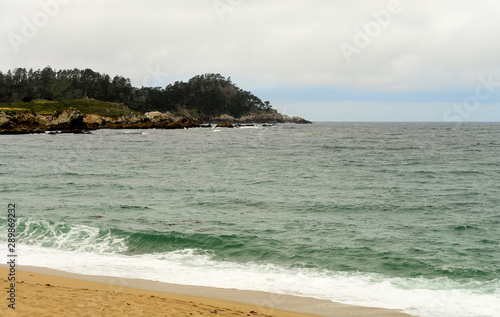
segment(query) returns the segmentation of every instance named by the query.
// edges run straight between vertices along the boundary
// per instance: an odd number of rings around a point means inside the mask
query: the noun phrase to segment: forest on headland
[[[40,70],[17,68],[4,73],[0,71],[0,101],[2,105],[22,102],[29,103],[35,100],[60,101],[91,99],[107,102],[123,104],[132,110],[142,113],[153,111],[168,112],[175,114],[187,114],[202,121],[223,115],[227,115],[236,118],[256,112],[270,111],[272,107],[269,101],[263,101],[252,93],[239,88],[230,79],[218,74],[206,74],[194,76],[186,82],[178,81],[165,87],[133,87],[129,79],[121,76],[111,76],[88,69],[77,69],[55,70],[48,66]]]

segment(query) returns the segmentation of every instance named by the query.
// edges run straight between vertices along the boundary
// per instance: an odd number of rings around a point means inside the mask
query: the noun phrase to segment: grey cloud
[[[479,75],[498,70],[500,46],[495,36],[500,32],[499,2],[484,0],[472,2],[446,0],[442,1],[401,1],[402,12],[391,17],[391,22],[372,38],[368,45],[352,56],[349,64],[339,47],[343,43],[353,45],[356,32],[375,20],[371,13],[386,9],[391,0],[317,1],[294,0],[285,2],[276,0],[232,1],[227,0],[205,1],[118,1],[78,0],[62,5],[59,12],[27,43],[19,46],[19,53],[13,50],[6,35],[21,32],[23,18],[31,19],[41,9],[38,1],[9,2],[0,14],[3,40],[0,50],[3,70],[16,67],[42,68],[47,65],[57,68],[87,67],[112,75],[119,74],[130,78],[134,84],[141,85],[150,68],[159,67],[174,80],[205,72],[217,72],[242,79],[244,84],[267,86],[275,85],[328,86],[380,91],[440,90],[443,86],[455,85],[462,86],[473,85]],[[222,14],[215,4],[226,5]],[[40,0],[44,3],[59,0]]]

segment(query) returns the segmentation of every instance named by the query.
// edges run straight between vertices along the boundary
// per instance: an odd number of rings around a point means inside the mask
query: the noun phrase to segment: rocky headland
[[[83,114],[77,109],[71,108],[61,111],[56,111],[52,114],[38,114],[32,111],[0,111],[0,134],[20,134],[54,132],[63,133],[82,133],[89,130],[106,129],[177,129],[203,127],[212,126],[208,124],[202,124],[196,119],[188,115],[175,115],[169,112],[164,113],[157,111],[149,112],[144,114],[138,113],[131,113],[113,117],[103,116],[95,114]],[[269,110],[237,118],[227,115],[211,118],[208,123],[215,123],[219,127],[229,127],[238,126],[238,124],[261,123],[283,123],[287,122],[296,123],[311,123],[303,118],[285,116],[274,110]]]
[[[311,123],[311,122],[297,116],[290,117],[290,116],[279,113],[276,109],[269,109],[262,111],[256,111],[248,115],[245,115],[238,118],[233,117],[229,115],[225,114],[218,117],[212,117],[209,121],[216,123],[233,123],[237,124],[254,123]]]
[[[36,71],[19,68],[4,73],[0,72],[0,133],[40,133],[52,131],[74,133],[97,129],[178,129],[182,128],[224,126],[242,127],[249,124],[304,123],[312,123],[302,118],[286,116],[273,109],[270,101],[262,100],[251,92],[241,89],[229,78],[213,73],[197,75],[186,81],[177,81],[164,87],[133,87],[129,79],[119,76],[112,77],[89,69],[72,69],[54,70],[49,66]]]
[[[95,114],[83,114],[78,110],[74,108],[69,108],[61,112],[55,112],[51,115],[41,114],[37,114],[33,112],[18,112],[12,111],[8,112],[0,111],[0,134],[17,134],[40,133],[55,131],[62,133],[81,133],[85,131],[101,129],[177,129],[203,127],[207,127],[207,124],[203,125],[196,119],[190,116],[174,115],[169,112],[164,113],[156,111],[150,112],[143,114],[138,113],[122,115],[117,117],[112,117],[102,116]],[[228,127],[239,126],[236,124],[255,123],[283,123],[287,122],[298,123],[311,123],[299,117],[290,117],[281,114],[273,110],[270,114],[245,116],[240,118],[235,118],[228,115],[213,118],[209,123],[215,123],[219,127]]]

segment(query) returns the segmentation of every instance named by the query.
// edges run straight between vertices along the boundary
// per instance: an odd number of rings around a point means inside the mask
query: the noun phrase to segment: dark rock
[[[55,113],[52,117],[48,117],[46,122],[47,130],[59,130],[69,132],[81,131],[85,129],[85,126],[83,122],[83,116],[80,111],[74,108],[70,108],[65,110],[59,114]]]
[[[4,112],[0,112],[0,130],[3,129],[8,128],[10,125],[11,120],[9,116]]]
[[[94,130],[102,128],[115,129],[149,129],[153,128],[162,129],[177,129],[199,127],[199,123],[196,119],[189,117],[164,115],[159,117],[155,117],[153,122],[146,116],[138,113],[114,118],[107,117],[103,117],[93,114],[83,116],[77,109],[69,108],[60,113],[56,112],[52,115],[37,115],[33,113],[16,113],[10,116],[4,112],[0,112],[0,134],[11,134],[42,133],[47,132],[56,134],[59,133],[84,133],[90,130]]]
[[[85,116],[84,121],[88,129],[97,129],[101,128],[114,129],[178,129],[199,127],[199,122],[194,118],[179,116],[174,116],[168,113],[164,114],[158,112],[156,113],[149,113],[145,115],[138,114],[116,117],[118,118],[103,117],[93,114]]]
[[[312,122],[302,118],[299,119],[295,122],[298,124],[312,124]]]
[[[216,128],[217,127],[231,128],[235,128],[234,127],[231,123],[227,122],[220,122],[222,123],[217,124]]]
[[[48,131],[60,131],[63,133],[75,133],[82,132],[85,128],[83,121],[83,115],[77,109],[69,108],[60,113],[57,112],[52,115],[39,115],[29,112],[15,113],[9,116],[2,112],[0,112],[0,134],[15,134],[38,133],[42,133]]]

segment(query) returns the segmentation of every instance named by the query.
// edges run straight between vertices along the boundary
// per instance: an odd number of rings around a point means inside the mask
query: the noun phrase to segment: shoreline
[[[18,266],[16,272],[16,299],[17,313],[29,309],[34,309],[38,312],[42,311],[57,315],[58,310],[74,308],[78,306],[60,307],[69,305],[60,296],[61,291],[65,295],[72,293],[82,293],[82,299],[90,299],[94,296],[94,309],[108,309],[108,313],[120,309],[131,309],[142,304],[147,308],[161,304],[156,302],[174,301],[179,316],[184,316],[205,310],[205,315],[217,310],[219,316],[224,312],[228,312],[228,316],[277,316],[294,317],[335,316],[339,317],[356,316],[399,317],[411,316],[396,310],[348,305],[311,298],[268,293],[264,292],[171,284],[146,280],[77,274],[40,267],[28,266]],[[0,264],[0,278],[5,289],[7,285],[7,264]],[[38,294],[43,294],[40,303],[27,302]],[[0,311],[7,309],[7,301],[5,300]],[[120,305],[126,299],[126,305]],[[103,294],[107,299],[103,300]]]
[[[110,129],[181,129],[205,127],[209,121],[216,123],[221,127],[234,127],[240,124],[273,124],[291,122],[298,124],[308,124],[313,123],[300,117],[290,117],[282,115],[275,111],[262,111],[238,118],[225,114],[218,117],[201,117],[195,118],[188,114],[173,114],[168,111],[164,113],[157,111],[142,113],[136,112],[129,109],[130,113],[119,113],[114,116],[109,116],[105,114],[89,113],[83,109],[81,104],[82,112],[75,107],[69,107],[59,112],[55,110],[52,114],[37,112],[31,109],[11,110],[4,108],[0,108],[0,134],[21,134],[44,133],[78,133],[105,128]],[[86,104],[88,100],[79,101]],[[93,103],[101,103],[94,99]]]

